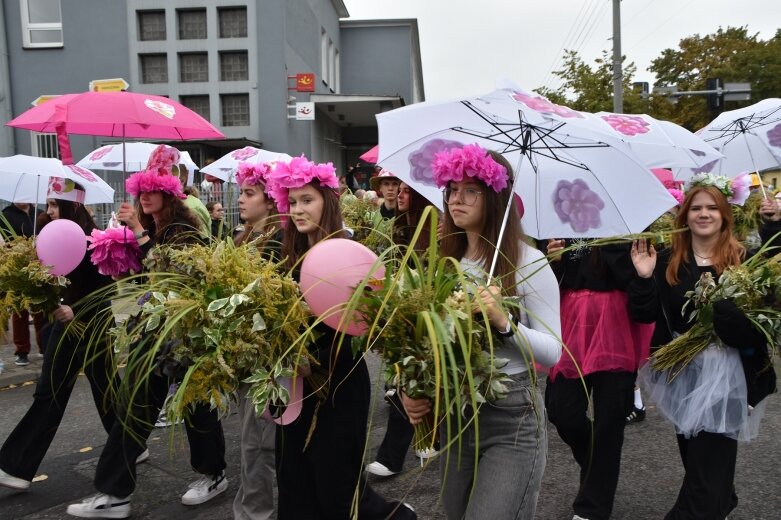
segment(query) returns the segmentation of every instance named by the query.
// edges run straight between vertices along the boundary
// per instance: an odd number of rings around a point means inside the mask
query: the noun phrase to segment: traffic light
[[[723,93],[711,93],[706,96],[708,109],[714,112],[721,112],[723,109]],[[708,78],[706,81],[706,90],[716,90],[723,89],[723,82],[721,78]]]

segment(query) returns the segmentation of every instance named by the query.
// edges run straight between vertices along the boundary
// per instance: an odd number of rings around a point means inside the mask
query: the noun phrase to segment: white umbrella
[[[676,171],[676,177],[685,180],[698,173],[707,172],[732,177],[748,171],[758,172],[770,168],[779,167],[781,163],[781,99],[769,98],[747,107],[722,113],[710,123],[697,132],[701,138],[723,154],[724,158],[707,164],[699,168],[683,168]]]
[[[424,103],[378,114],[380,156],[378,162],[439,207],[443,207],[441,192],[436,188],[430,166],[434,154],[446,148],[472,143],[501,153],[512,164],[516,175],[514,189],[523,199],[525,210],[522,222],[527,233],[536,238],[596,238],[641,232],[660,215],[677,203],[625,143],[589,122],[586,115],[555,104],[536,94],[521,93],[514,89],[500,89],[485,96],[442,103]]]
[[[122,143],[106,145],[92,151],[79,161],[76,165],[89,169],[95,169],[125,171],[140,171],[146,168],[150,154],[160,145],[143,142],[129,142],[124,144],[125,163],[123,168],[123,147]],[[188,172],[188,185],[192,185],[192,180],[194,173],[198,168],[197,164],[193,161],[189,153],[180,151],[179,167],[184,166]]]
[[[232,151],[210,164],[200,169],[200,171],[225,181],[235,182],[235,172],[240,163],[264,163],[280,161],[287,161],[291,159],[290,155],[283,153],[273,152],[255,147],[247,146],[246,147]]]
[[[14,202],[39,204],[46,200],[49,178],[54,177],[69,179],[80,184],[85,190],[85,204],[112,203],[114,198],[114,191],[106,182],[91,171],[76,165],[63,165],[59,159],[37,157],[22,155],[17,155],[5,158],[0,158],[0,199]]]
[[[700,167],[714,160],[722,159],[723,155],[696,135],[682,127],[671,122],[657,119],[645,114],[618,114],[607,112],[600,112],[593,114],[588,114],[590,118],[607,131],[627,144],[647,168]]]

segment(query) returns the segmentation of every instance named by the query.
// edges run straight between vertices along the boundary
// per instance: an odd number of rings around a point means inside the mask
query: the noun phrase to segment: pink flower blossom
[[[267,191],[275,201],[280,212],[285,213],[289,212],[288,194],[290,189],[303,187],[315,180],[319,181],[321,186],[329,187],[335,190],[339,190],[339,183],[335,173],[335,169],[332,163],[314,163],[302,155],[285,162],[277,162],[268,178]]]
[[[254,156],[258,154],[258,149],[248,146],[234,151],[230,154],[232,158],[238,161],[245,161],[249,158]]]
[[[728,199],[729,203],[741,206],[746,202],[750,194],[751,179],[748,173],[743,173],[733,178],[730,182],[730,187],[732,194]]]
[[[87,181],[92,183],[97,182],[97,178],[92,172],[76,165],[66,165],[73,173],[79,176]]]
[[[524,104],[531,109],[541,113],[550,114],[565,118],[585,118],[582,114],[565,106],[558,105],[541,96],[531,96],[527,94],[519,92],[514,92],[510,95],[514,100]]]
[[[650,132],[650,124],[640,116],[632,116],[615,114],[601,116],[613,129],[620,133],[631,137],[640,134],[644,134]]]
[[[767,132],[768,141],[771,146],[777,147],[781,148],[781,122]]]
[[[495,161],[488,155],[486,150],[476,144],[469,144],[459,148],[454,148],[439,152],[434,157],[432,168],[434,175],[434,179],[438,187],[443,188],[450,182],[460,182],[468,178],[477,178],[498,193],[507,187],[508,175],[506,168]]]
[[[237,168],[236,179],[239,186],[250,185],[267,185],[268,176],[272,170],[272,166],[268,163],[257,163],[253,164],[244,162],[241,162]]]
[[[410,175],[412,179],[427,185],[435,185],[434,176],[432,165],[435,155],[439,152],[455,148],[461,148],[463,144],[456,141],[440,139],[432,139],[419,148],[408,155],[408,159],[410,166]]]
[[[91,243],[88,249],[93,250],[89,260],[98,268],[99,273],[110,276],[119,276],[132,271],[136,273],[141,271],[141,262],[142,252],[132,231],[124,226],[116,228],[109,228],[104,231],[94,229],[88,239]]]
[[[577,179],[573,182],[563,180],[559,181],[553,193],[554,210],[563,223],[569,223],[575,232],[581,233],[601,227],[601,218],[600,214],[605,205],[603,201],[598,194],[590,190],[586,182],[581,179]]]
[[[676,200],[678,204],[682,204],[685,198],[685,196],[684,192],[679,189],[675,188],[668,188],[667,190]]]
[[[177,164],[179,161],[180,155],[178,150],[170,146],[164,145],[161,144],[155,148],[149,157],[146,170],[149,171],[157,171],[158,174],[170,174],[172,165]]]
[[[100,159],[105,156],[112,151],[113,147],[111,146],[105,146],[105,147],[95,151],[94,153],[90,155],[89,160],[94,161],[96,161]]]
[[[157,192],[158,191],[168,193],[181,199],[185,199],[186,195],[183,193],[181,183],[179,179],[173,175],[167,174],[160,175],[152,171],[147,170],[130,175],[125,182],[126,191],[131,194],[137,199],[141,193]]]

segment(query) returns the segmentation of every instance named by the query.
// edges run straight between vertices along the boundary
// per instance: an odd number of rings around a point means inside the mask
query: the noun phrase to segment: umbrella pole
[[[510,211],[514,202],[514,189],[516,180],[514,179],[510,186],[510,190],[508,202],[505,211],[496,244],[495,245],[495,250],[490,269],[488,273],[487,283],[490,285],[498,259],[498,258]],[[522,163],[523,155],[521,155],[515,177],[517,177],[520,171],[520,167]]]
[[[122,202],[126,201],[125,200],[125,181],[127,176],[126,153],[125,123],[122,126],[122,158],[123,172],[121,186],[121,190]]]
[[[760,176],[750,147],[747,139],[746,132],[743,132],[743,134],[747,150],[751,159],[753,169],[758,179],[763,198],[768,199],[768,197],[763,184],[761,176]]]
[[[37,226],[37,210],[39,202],[40,188],[40,175],[38,173],[36,183],[36,202],[33,208],[33,244],[36,240]]]

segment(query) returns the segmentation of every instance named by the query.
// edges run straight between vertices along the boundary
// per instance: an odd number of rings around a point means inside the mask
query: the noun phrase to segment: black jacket
[[[2,210],[3,217],[7,220],[10,227],[16,235],[28,237],[33,236],[34,226],[34,220],[32,208],[26,213],[12,204]],[[0,226],[4,231],[8,231],[8,225],[0,219]]]

